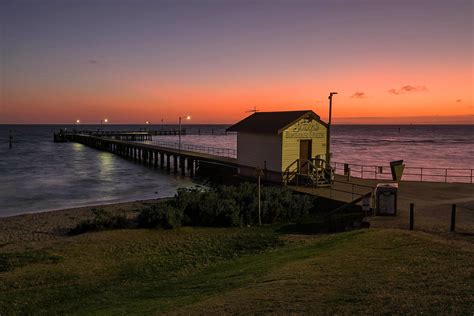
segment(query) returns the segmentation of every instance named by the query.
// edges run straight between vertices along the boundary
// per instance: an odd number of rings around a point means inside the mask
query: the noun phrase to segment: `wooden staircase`
[[[333,168],[329,166],[325,160],[317,158],[312,158],[308,160],[297,159],[287,167],[283,173],[283,182],[287,185],[306,185],[316,187],[326,187],[331,186],[334,176]]]

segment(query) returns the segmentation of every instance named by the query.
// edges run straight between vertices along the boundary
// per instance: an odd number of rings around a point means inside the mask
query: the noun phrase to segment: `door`
[[[300,161],[300,173],[308,173],[308,166],[307,161],[311,158],[312,150],[312,140],[300,140],[300,153],[299,157]]]

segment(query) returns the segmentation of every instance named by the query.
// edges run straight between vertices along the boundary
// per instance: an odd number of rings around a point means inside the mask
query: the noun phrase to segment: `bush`
[[[131,226],[130,222],[125,216],[119,215],[112,215],[103,211],[92,209],[93,215],[94,213],[94,218],[80,221],[76,226],[69,230],[69,235],[74,235],[81,234],[87,232],[104,230],[109,229],[118,229],[127,228]]]
[[[138,217],[138,226],[150,228],[154,227],[169,228],[177,227],[181,225],[194,226],[232,227],[250,224],[258,224],[258,205],[257,188],[255,184],[243,183],[237,186],[220,186],[207,190],[194,188],[188,189],[178,189],[173,201],[157,204],[142,211]],[[270,224],[278,222],[288,222],[308,215],[313,206],[313,201],[311,197],[303,195],[294,194],[286,187],[263,187],[261,193],[261,206],[263,223]]]
[[[181,226],[183,214],[178,208],[174,207],[169,203],[159,203],[161,204],[154,205],[143,210],[139,215],[137,219],[139,227],[150,228],[154,228],[158,227],[166,229],[170,229]]]

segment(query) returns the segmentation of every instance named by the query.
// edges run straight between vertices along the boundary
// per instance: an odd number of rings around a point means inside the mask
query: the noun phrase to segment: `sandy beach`
[[[60,210],[24,214],[0,218],[0,246],[3,251],[16,250],[24,248],[36,248],[40,243],[42,248],[45,242],[52,241],[65,237],[69,229],[73,227],[83,220],[92,218],[94,210],[103,211],[115,215],[123,215],[130,218],[134,217],[143,209],[152,204],[165,200],[166,198],[156,199],[91,206],[72,208]]]

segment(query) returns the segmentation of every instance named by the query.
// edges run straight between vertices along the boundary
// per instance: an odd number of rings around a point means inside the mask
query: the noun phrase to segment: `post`
[[[180,115],[179,120],[179,131],[178,135],[179,141],[179,152],[181,152],[181,119],[182,119]]]
[[[456,204],[452,204],[451,215],[451,224],[450,231],[453,232],[455,231],[456,215]]]
[[[409,230],[413,230],[414,228],[414,203],[410,203],[410,217]]]
[[[180,156],[179,159],[180,163],[181,173],[184,177],[185,174],[185,169],[186,171],[185,166],[186,158],[182,156]]]
[[[326,151],[326,161],[329,166],[330,166],[330,159],[331,161],[330,152],[330,136],[332,117],[332,101],[333,95],[337,94],[337,92],[331,92],[328,98],[329,100],[329,115],[327,129]]]
[[[177,174],[178,172],[178,156],[174,155],[173,156],[173,161],[174,165],[173,163],[174,173]]]
[[[261,176],[259,172],[258,177],[258,211],[259,221],[259,225],[262,226],[261,215],[261,182],[260,180]]]

